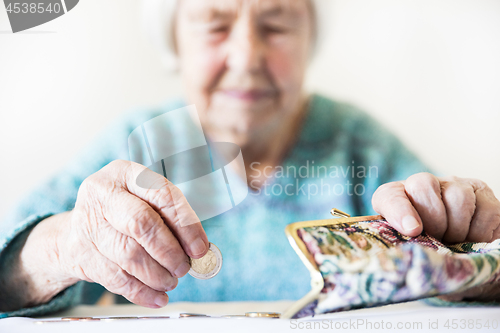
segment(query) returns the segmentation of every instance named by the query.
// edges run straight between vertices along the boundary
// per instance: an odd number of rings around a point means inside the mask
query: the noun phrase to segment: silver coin
[[[218,274],[222,266],[222,255],[220,251],[213,243],[209,243],[209,249],[205,256],[198,259],[194,259],[190,258],[190,264],[191,268],[188,273],[192,276],[198,279],[208,279],[212,278]]]
[[[204,314],[187,313],[180,313],[179,318],[197,317],[210,317]]]

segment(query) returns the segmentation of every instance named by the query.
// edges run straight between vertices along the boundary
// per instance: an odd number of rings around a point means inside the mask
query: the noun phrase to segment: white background
[[[485,180],[500,197],[500,0],[332,0],[330,32],[320,54],[311,65],[307,82],[307,89],[358,105],[390,128],[429,165],[441,173]],[[54,173],[93,137],[121,113],[140,107],[153,106],[182,93],[177,76],[162,70],[159,56],[147,41],[141,28],[139,0],[83,0],[71,11],[62,17],[23,33],[11,34],[4,6],[0,9],[0,216],[37,183]]]

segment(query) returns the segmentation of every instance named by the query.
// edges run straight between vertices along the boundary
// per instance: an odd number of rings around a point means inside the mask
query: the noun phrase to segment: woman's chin
[[[214,113],[209,121],[211,122],[211,127],[214,131],[213,136],[216,141],[226,141],[234,143],[242,147],[249,143],[251,141],[259,141],[259,138],[264,138],[269,130],[269,124],[275,123],[269,118],[272,118],[274,113],[270,112],[261,114],[252,112],[225,108],[223,112],[221,108]]]

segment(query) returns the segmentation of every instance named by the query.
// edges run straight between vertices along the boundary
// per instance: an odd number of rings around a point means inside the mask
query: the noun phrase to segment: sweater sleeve
[[[55,296],[47,303],[32,307],[19,309],[8,312],[0,312],[0,318],[19,316],[36,316],[43,315],[58,311],[76,304],[80,303],[84,282],[82,281],[65,289]],[[52,215],[50,214],[43,216],[29,216],[18,224],[17,228],[11,231],[7,235],[2,235],[5,239],[2,244],[3,247],[0,253],[0,270],[8,269],[12,256],[18,253],[19,248],[22,244],[33,227],[46,218],[50,217]]]

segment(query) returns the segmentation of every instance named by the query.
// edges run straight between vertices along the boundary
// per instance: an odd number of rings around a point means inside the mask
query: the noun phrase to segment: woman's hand
[[[408,236],[417,236],[424,230],[430,235],[445,243],[476,242],[490,242],[500,237],[500,202],[494,195],[492,190],[483,182],[479,180],[454,177],[437,177],[428,173],[420,173],[411,176],[405,181],[394,182],[385,184],[379,187],[373,196],[372,203],[374,210],[386,218],[389,223],[400,232]],[[463,292],[439,296],[442,300],[451,301],[500,301],[500,282],[494,282],[469,289]]]
[[[79,279],[101,284],[110,291],[122,295],[132,302],[141,305],[151,307],[160,307],[166,305],[168,298],[165,292],[172,290],[177,286],[178,279],[186,274],[190,268],[188,256],[195,258],[201,258],[208,250],[208,241],[206,235],[198,218],[179,189],[165,178],[136,163],[124,161],[114,161],[95,174],[86,179],[80,187],[76,204],[60,245],[60,255],[66,271]],[[153,189],[145,189],[136,185],[137,176],[144,171],[149,173],[147,177]]]
[[[0,306],[5,311],[46,302],[59,292],[80,280],[99,283],[113,293],[121,294],[133,303],[154,308],[165,306],[169,300],[166,292],[177,287],[178,279],[186,274],[190,268],[188,256],[198,259],[207,253],[209,244],[206,235],[198,218],[179,189],[165,178],[136,163],[125,161],[114,161],[85,180],[80,187],[77,200],[73,211],[53,216],[41,222],[32,230],[15,259],[2,279],[8,286],[3,292],[13,294],[8,295],[11,301]],[[139,174],[151,184],[149,189],[138,187],[135,180]]]
[[[408,236],[417,236],[424,230],[428,234],[445,243],[476,242],[490,242],[500,237],[500,203],[490,188],[482,180],[453,177],[437,177],[428,173],[420,173],[410,176],[407,180],[389,183],[380,186],[373,195],[372,202],[374,210],[386,218],[389,223],[400,232]]]

